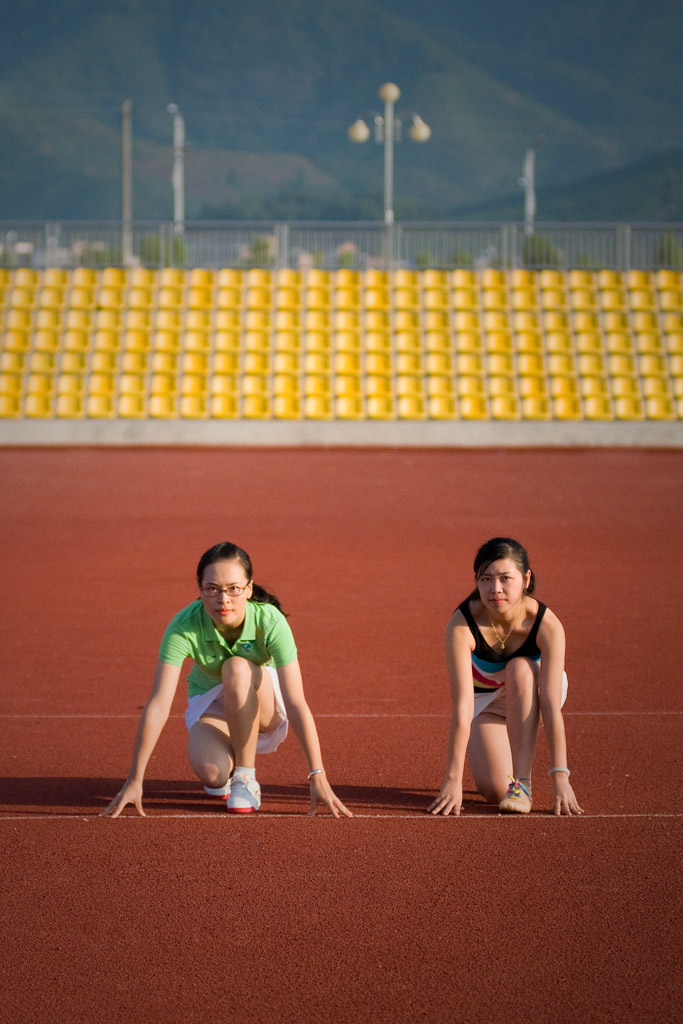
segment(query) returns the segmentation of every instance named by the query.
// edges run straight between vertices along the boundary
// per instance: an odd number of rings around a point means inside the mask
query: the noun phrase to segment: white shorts
[[[270,674],[274,691],[276,710],[280,717],[280,722],[274,729],[266,733],[259,733],[257,744],[257,753],[270,753],[275,751],[286,738],[288,731],[288,721],[276,669],[270,666],[266,666],[266,671]],[[218,718],[225,719],[223,695],[223,686],[222,682],[208,691],[188,698],[188,703],[185,715],[185,722],[189,731],[204,714],[210,713]]]
[[[474,700],[474,707],[473,720],[484,711],[506,718],[506,698],[505,685],[502,686],[492,691],[484,693],[475,693]],[[567,697],[568,687],[568,681],[566,671],[563,674],[563,685],[561,706],[564,706]]]

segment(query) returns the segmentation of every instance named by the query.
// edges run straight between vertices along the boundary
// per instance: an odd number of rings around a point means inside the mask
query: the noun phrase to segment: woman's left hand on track
[[[553,805],[553,813],[558,816],[563,815],[571,816],[583,814],[583,810],[578,803],[577,799],[566,775],[561,773],[556,773],[553,777],[553,792],[554,796]]]
[[[129,804],[133,804],[138,812],[139,815],[146,816],[142,806],[142,802],[143,788],[141,783],[135,782],[127,782],[106,808],[101,812],[100,816],[118,817],[123,809]]]
[[[353,817],[352,812],[348,810],[339,798],[335,794],[327,781],[325,773],[313,776],[310,781],[310,790],[311,802],[309,815],[315,815],[319,804],[321,802],[326,804],[335,818],[342,816]]]

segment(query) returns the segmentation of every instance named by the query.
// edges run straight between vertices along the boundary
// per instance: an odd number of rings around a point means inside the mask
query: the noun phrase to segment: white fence
[[[409,223],[386,225],[381,223],[247,222],[189,222],[180,227],[168,222],[0,222],[0,267],[98,267],[127,265],[197,267],[316,267],[441,268],[498,266],[503,267],[611,269],[683,269],[683,224],[537,224],[533,234],[526,234],[522,223]]]

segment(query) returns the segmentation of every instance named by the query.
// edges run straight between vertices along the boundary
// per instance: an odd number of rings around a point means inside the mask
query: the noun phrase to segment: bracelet
[[[547,773],[549,777],[555,773],[564,773],[569,777],[571,773],[569,769],[565,767],[553,767]]]
[[[320,768],[311,771],[307,777],[309,781],[313,776],[324,773],[324,769]]]

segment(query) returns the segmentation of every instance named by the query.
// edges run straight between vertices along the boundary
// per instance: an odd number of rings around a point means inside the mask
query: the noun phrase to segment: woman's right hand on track
[[[444,781],[438,796],[427,809],[428,813],[435,814],[441,814],[445,816],[452,812],[459,817],[462,805],[462,784],[448,779]]]
[[[109,816],[114,818],[119,816],[124,808],[129,804],[133,804],[138,812],[140,816],[146,816],[142,806],[142,800],[143,790],[142,783],[134,781],[132,782],[126,782],[119,792],[99,816]]]

